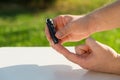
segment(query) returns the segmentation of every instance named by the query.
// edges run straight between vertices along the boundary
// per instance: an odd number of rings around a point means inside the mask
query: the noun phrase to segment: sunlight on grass
[[[0,46],[49,46],[49,44],[46,38],[44,30],[45,28],[45,19],[48,18],[53,18],[58,15],[65,14],[85,14],[90,12],[95,9],[107,4],[111,3],[112,2],[116,0],[57,0],[56,4],[54,5],[52,5],[52,7],[46,10],[41,10],[40,12],[34,13],[22,11],[15,11],[11,12],[9,11],[5,12],[0,11]],[[120,47],[120,29],[116,29],[114,30],[103,32],[97,33],[92,35],[92,37],[101,42],[110,46],[116,50],[119,51]],[[79,44],[83,44],[84,42],[84,40],[81,40],[83,41],[72,43],[66,43],[63,45],[70,46],[74,46]]]

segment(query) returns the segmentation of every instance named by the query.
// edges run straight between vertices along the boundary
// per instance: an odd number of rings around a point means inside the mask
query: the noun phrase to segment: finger
[[[67,36],[66,37],[61,39],[61,42],[62,44],[66,42],[71,42],[70,37],[69,35]]]
[[[87,38],[86,40],[86,44],[89,46],[92,51],[98,51],[102,49],[103,48],[103,44],[102,44],[99,42],[91,38]]]
[[[52,45],[53,48],[60,53],[69,60],[77,64],[82,63],[83,63],[83,60],[77,55],[69,51],[61,45],[59,44],[54,44],[56,45]]]
[[[47,25],[45,28],[45,34],[47,38],[48,41],[51,41],[51,39],[48,28],[47,29]]]
[[[57,22],[56,17],[55,19],[54,17],[53,21],[55,28],[57,24]]]
[[[62,44],[66,42],[72,42],[79,41],[87,37],[82,34],[78,35],[74,35],[70,34],[64,38],[61,39],[61,42]]]
[[[57,17],[53,19],[54,26],[56,30],[60,30],[59,29],[58,23],[59,25],[58,17]]]
[[[89,50],[88,46],[84,45],[80,45],[75,47],[76,54],[81,55],[85,53],[87,53],[88,49]]]
[[[62,28],[63,26],[64,28],[63,17],[64,16],[59,16],[58,21],[59,25],[58,23],[59,27],[58,30]]]
[[[65,18],[65,17],[61,20],[63,21],[63,25],[66,26],[67,22]]]
[[[65,20],[67,23],[71,21],[72,19],[72,17],[69,17],[73,15],[65,15]]]
[[[64,19],[62,15],[60,16],[59,16],[53,19],[54,24],[56,29],[57,30],[61,29],[64,25],[63,20]]]
[[[71,25],[72,24],[69,24],[67,25],[56,32],[56,37],[60,39],[64,38],[65,37],[72,32]]]

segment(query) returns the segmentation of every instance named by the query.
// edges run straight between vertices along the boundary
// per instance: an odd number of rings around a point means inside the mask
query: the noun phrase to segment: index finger
[[[60,44],[56,44],[51,46],[53,47],[53,48],[60,53],[69,60],[77,64],[79,64],[79,62],[83,60],[82,59],[80,60],[80,57],[77,55],[71,52]]]

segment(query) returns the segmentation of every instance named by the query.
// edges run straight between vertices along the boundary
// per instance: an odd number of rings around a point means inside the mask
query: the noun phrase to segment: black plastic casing
[[[55,35],[56,31],[53,23],[53,20],[48,18],[47,20],[46,18],[46,23],[49,30],[50,35],[54,43],[57,44],[59,42],[56,36]]]

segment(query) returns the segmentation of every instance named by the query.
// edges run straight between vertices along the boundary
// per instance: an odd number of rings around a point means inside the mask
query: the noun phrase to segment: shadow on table
[[[77,70],[71,69],[73,68],[67,65],[51,65],[45,66],[29,65],[16,65],[18,66],[13,66],[2,68],[0,68],[0,80],[120,80],[120,76],[116,75],[101,73],[94,72],[90,71],[87,71],[83,69],[79,69]]]

